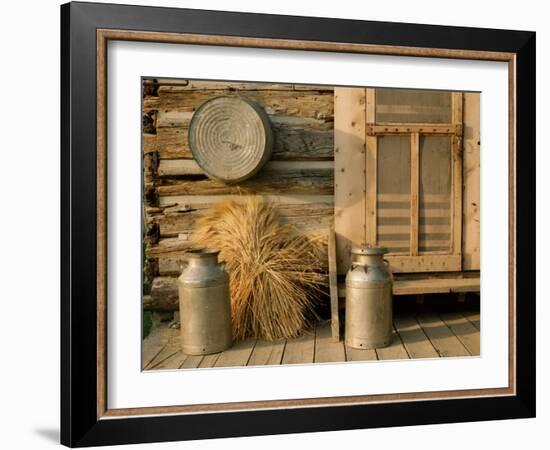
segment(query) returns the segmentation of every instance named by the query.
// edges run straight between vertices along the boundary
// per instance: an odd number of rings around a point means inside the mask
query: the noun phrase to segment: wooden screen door
[[[339,244],[346,248],[338,256],[343,273],[350,261],[345,254],[352,244],[365,243],[371,246],[385,246],[389,251],[387,257],[394,272],[429,272],[461,270],[462,196],[462,94],[452,92],[372,88],[362,89],[338,88],[335,92],[335,226]],[[362,167],[361,179],[357,180],[358,166]]]

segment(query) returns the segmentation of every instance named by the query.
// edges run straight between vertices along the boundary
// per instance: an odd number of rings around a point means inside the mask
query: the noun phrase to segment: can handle
[[[352,261],[350,270],[353,271],[355,268],[359,267],[363,267],[365,274],[368,270],[368,266],[365,264],[361,264],[357,262],[353,262]]]

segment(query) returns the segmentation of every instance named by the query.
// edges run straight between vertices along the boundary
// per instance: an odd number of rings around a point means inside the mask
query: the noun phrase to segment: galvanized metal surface
[[[273,142],[272,132],[268,116],[258,104],[244,97],[217,97],[202,104],[193,115],[189,129],[189,142],[193,156],[197,163],[210,178],[230,183],[240,182],[255,175],[269,159],[271,155]]]
[[[393,316],[392,293],[392,278],[383,258],[386,249],[380,248],[353,248],[352,253],[352,263],[346,277],[346,302],[345,339],[346,345],[354,348],[367,349],[386,347],[392,343],[392,322]]]
[[[190,355],[200,355],[221,352],[232,346],[231,318],[229,288],[229,278],[223,267],[217,260],[219,251],[215,250],[198,249],[187,252],[186,257],[186,264],[178,280],[178,288],[180,311],[182,351]]]

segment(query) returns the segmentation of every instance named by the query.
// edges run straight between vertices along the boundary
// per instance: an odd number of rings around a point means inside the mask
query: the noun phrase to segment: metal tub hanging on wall
[[[271,157],[273,143],[273,136],[268,116],[260,106],[252,100],[242,97],[217,97],[202,104],[193,115],[189,129],[189,142],[194,159],[209,178],[229,183],[235,183],[243,181],[255,175]]]

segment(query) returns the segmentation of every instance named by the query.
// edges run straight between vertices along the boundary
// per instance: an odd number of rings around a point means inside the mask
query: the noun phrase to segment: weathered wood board
[[[338,286],[336,258],[336,243],[334,227],[332,223],[330,226],[328,238],[328,254],[329,276],[329,287],[331,314],[331,332],[333,341],[338,342],[340,339],[340,323],[339,316],[338,293]]]
[[[266,365],[280,365],[286,342],[286,339],[280,339],[272,342],[258,340],[253,350],[248,363],[249,366]]]
[[[332,122],[316,119],[293,120],[293,116],[280,116],[276,118],[272,117],[272,129],[274,133],[273,151],[272,160],[288,161],[299,160],[309,160],[314,161],[331,160],[333,156],[334,136],[332,130]],[[178,158],[191,159],[192,155],[188,140],[188,126],[192,113],[158,113],[156,134],[144,133],[143,138],[143,149],[144,153],[158,152],[161,159],[174,159]]]
[[[224,199],[225,197],[218,198],[214,197],[210,197],[211,203],[199,203],[194,201],[195,197],[189,196],[188,203],[178,203],[173,206],[157,210],[156,214],[151,214],[150,218],[153,223],[159,223],[159,228],[160,238],[177,237],[181,234],[192,233],[196,222],[215,203]],[[304,232],[312,235],[320,233],[326,233],[328,228],[332,223],[334,207],[332,201],[326,203],[315,201],[318,199],[312,198],[311,202],[303,204],[292,204],[278,203],[277,208],[283,220],[294,225],[299,229]]]
[[[343,342],[334,341],[332,338],[332,334],[331,330],[330,321],[317,323],[315,341],[315,357],[314,359],[316,363],[327,362],[339,362],[345,360],[345,351]]]
[[[418,321],[427,336],[437,351],[440,357],[461,356],[470,356],[469,352],[450,329],[445,324],[437,315],[434,314],[418,315]]]
[[[480,149],[481,140],[480,135],[480,93],[464,93],[464,107],[463,111],[464,117],[463,160],[463,240],[462,248],[463,270],[480,270]]]
[[[282,364],[296,364],[313,363],[315,351],[315,330],[310,330],[305,332],[301,337],[292,340],[288,340],[285,349],[282,361]]]
[[[416,319],[414,317],[406,316],[394,316],[394,323],[401,337],[408,354],[412,358],[435,358],[439,357],[438,353],[430,343]]]
[[[257,175],[250,179],[237,184],[227,184],[221,181],[209,179],[205,176],[199,176],[194,179],[164,178],[158,180],[156,186],[158,196],[189,195],[228,195],[287,194],[332,195],[334,190],[333,172],[332,168],[303,170],[290,169],[286,171],[272,170],[268,168],[260,171]]]
[[[305,90],[301,91],[289,90],[272,90],[267,84],[265,90],[249,90],[245,91],[237,89],[224,91],[208,89],[181,91],[159,89],[158,96],[148,96],[144,98],[143,105],[144,111],[154,110],[163,111],[194,112],[201,104],[210,99],[221,95],[226,96],[244,96],[256,102],[262,106],[268,115],[287,115],[322,120],[332,119],[334,115],[333,95],[332,91],[325,91]]]
[[[335,225],[338,274],[345,274],[349,268],[350,260],[350,252],[353,245],[364,243],[366,238],[365,231],[366,155],[365,147],[366,101],[365,89],[349,88],[335,88],[334,99],[334,115],[335,163],[334,185],[335,189]]]

